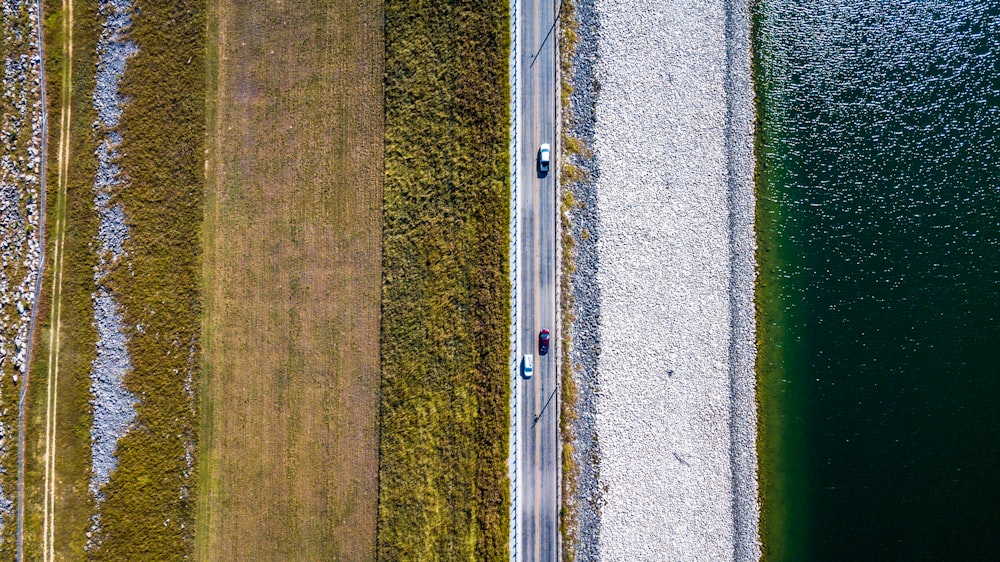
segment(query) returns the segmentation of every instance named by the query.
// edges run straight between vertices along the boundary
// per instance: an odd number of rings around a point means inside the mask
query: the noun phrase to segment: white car
[[[546,143],[540,146],[538,158],[538,167],[540,172],[548,172],[550,164],[550,145]]]
[[[524,378],[528,379],[532,377],[533,373],[533,354],[525,354],[523,358],[522,365],[522,374]]]

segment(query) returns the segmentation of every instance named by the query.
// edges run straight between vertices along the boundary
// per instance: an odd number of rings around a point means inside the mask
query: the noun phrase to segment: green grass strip
[[[90,384],[91,364],[96,354],[97,333],[93,321],[92,295],[97,258],[91,247],[100,223],[93,204],[93,181],[96,168],[96,140],[91,126],[95,118],[91,97],[96,69],[96,47],[99,30],[95,4],[77,3],[74,8],[73,31],[74,55],[71,60],[65,55],[68,15],[62,0],[47,0],[43,8],[46,55],[48,118],[46,261],[39,305],[26,413],[24,560],[42,560],[43,499],[47,382],[50,335],[53,325],[53,277],[61,272],[62,280],[57,310],[60,317],[60,338],[56,435],[56,492],[53,548],[65,559],[84,559],[84,545],[95,503],[87,488],[91,469],[90,428],[92,423]],[[59,172],[60,126],[66,109],[70,109],[67,170],[64,193],[60,193]],[[58,271],[53,262],[59,232],[64,232],[62,267]],[[71,73],[72,85],[64,82]]]

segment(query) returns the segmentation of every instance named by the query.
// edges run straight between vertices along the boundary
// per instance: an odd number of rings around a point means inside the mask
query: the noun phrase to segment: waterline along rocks
[[[117,190],[127,189],[129,181],[118,164],[122,137],[118,129],[125,101],[118,90],[127,60],[138,52],[138,46],[127,38],[131,22],[131,2],[124,0],[110,0],[99,3],[98,12],[104,20],[97,48],[98,58],[95,88],[91,99],[98,116],[93,126],[101,139],[95,154],[98,164],[94,185],[94,206],[100,218],[98,233],[98,251],[99,263],[94,275],[96,288],[92,298],[94,305],[94,320],[98,333],[97,352],[91,371],[93,418],[91,431],[92,471],[89,489],[98,501],[103,497],[101,489],[108,481],[117,464],[115,453],[118,441],[128,429],[136,415],[135,405],[138,400],[122,386],[123,377],[132,369],[120,306],[104,280],[122,258],[128,259],[124,247],[129,234],[122,205],[110,202]]]
[[[753,96],[750,80],[749,12],[745,1],[592,0],[577,5],[580,27],[574,81],[572,134],[586,141],[592,154],[573,159],[588,181],[570,187],[579,203],[571,215],[577,246],[577,272],[572,283],[577,307],[571,352],[580,391],[575,443],[578,464],[597,463],[595,471],[582,471],[575,502],[579,511],[580,539],[576,554],[581,560],[755,560],[760,557],[755,448],[754,357]]]
[[[5,547],[12,538],[14,507],[13,500],[17,475],[16,436],[20,385],[27,366],[27,351],[30,320],[37,296],[35,292],[41,258],[39,237],[42,124],[40,50],[37,42],[39,21],[36,1],[4,0],[2,4],[2,53],[3,58],[2,95],[0,99],[0,230],[0,540]]]

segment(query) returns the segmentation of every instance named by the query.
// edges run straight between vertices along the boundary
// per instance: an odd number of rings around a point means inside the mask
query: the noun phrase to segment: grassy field
[[[205,240],[205,377],[196,553],[200,560],[371,560],[375,557],[378,462],[379,323],[381,268],[381,212],[383,179],[382,4],[380,0],[249,4],[225,0],[212,4],[209,22],[209,147]]]
[[[508,495],[507,468],[509,405],[508,156],[508,2],[482,2],[389,0],[386,4],[386,152],[383,280],[381,441],[378,557],[382,560],[503,560],[508,558]]]
[[[386,6],[385,44],[381,2],[253,6],[224,2],[209,4],[206,44],[204,4],[173,0],[143,5],[131,33],[141,50],[129,63],[122,89],[130,100],[123,118],[125,170],[134,183],[118,196],[129,221],[128,266],[113,270],[110,283],[123,306],[135,371],[124,382],[141,399],[136,427],[119,443],[119,466],[107,488],[96,560],[178,559],[192,554],[204,560],[507,558],[508,300],[507,3],[428,5],[397,0]],[[96,228],[91,185],[94,172],[91,97],[97,28],[93,5],[76,6],[71,123],[64,209],[50,198],[49,217],[66,219],[61,307],[54,547],[58,558],[81,559],[93,503],[85,490],[89,471],[89,367],[94,355],[92,242]],[[30,396],[27,504],[40,504],[46,386],[34,384]],[[50,122],[57,122],[65,92],[59,85],[63,52],[49,49]],[[46,26],[48,45],[61,42],[64,3],[48,0]],[[41,509],[28,511],[26,559],[38,556]],[[45,381],[49,318],[40,330],[32,379]],[[197,491],[191,466],[198,461]]]

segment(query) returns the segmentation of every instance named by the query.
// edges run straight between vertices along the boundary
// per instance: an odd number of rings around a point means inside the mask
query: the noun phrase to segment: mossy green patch
[[[782,180],[775,169],[769,166],[769,152],[780,149],[763,117],[772,108],[767,105],[769,83],[761,59],[762,54],[757,50],[754,54],[753,69],[757,115],[755,153],[757,157],[755,176],[756,192],[756,228],[758,244],[756,258],[759,270],[755,290],[757,363],[758,426],[757,452],[759,460],[758,478],[761,509],[760,530],[764,559],[777,560],[798,559],[803,538],[789,535],[789,517],[805,517],[806,491],[802,471],[788,465],[787,459],[798,458],[803,443],[801,428],[788,421],[796,419],[796,402],[785,400],[785,365],[788,353],[784,300],[782,294],[781,274],[785,260],[778,240],[782,207],[776,187]],[[753,36],[758,35],[762,14],[753,12]]]

